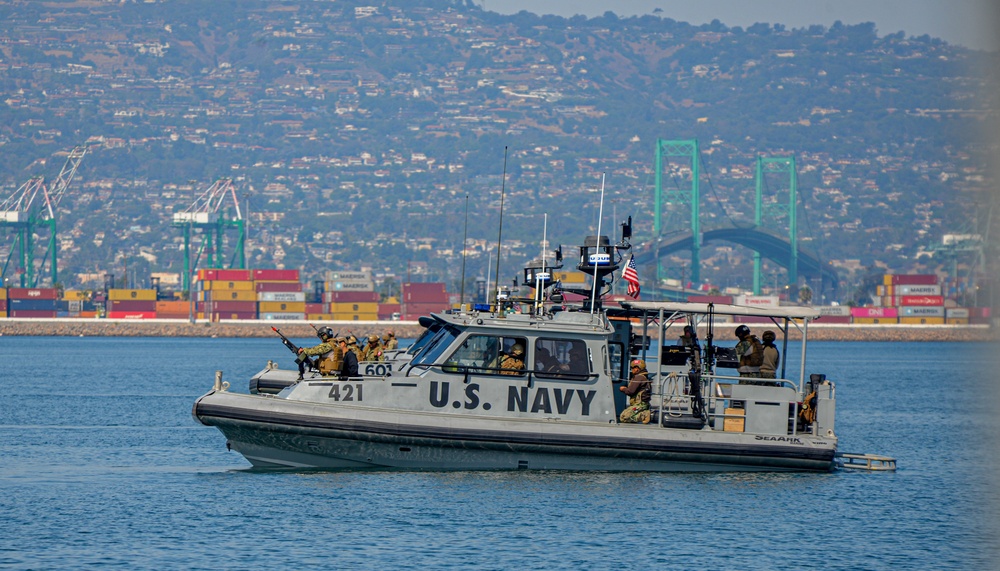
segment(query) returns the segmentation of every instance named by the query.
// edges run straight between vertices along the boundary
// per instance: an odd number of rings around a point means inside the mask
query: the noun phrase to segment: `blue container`
[[[58,300],[54,299],[8,299],[8,309],[11,311],[56,311],[58,308]]]

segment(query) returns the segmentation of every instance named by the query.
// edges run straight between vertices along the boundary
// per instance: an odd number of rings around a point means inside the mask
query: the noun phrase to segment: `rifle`
[[[309,356],[299,353],[299,347],[294,344],[284,335],[276,327],[272,326],[272,330],[280,336],[282,342],[296,357],[296,363],[305,363],[311,368],[315,368],[315,365]]]

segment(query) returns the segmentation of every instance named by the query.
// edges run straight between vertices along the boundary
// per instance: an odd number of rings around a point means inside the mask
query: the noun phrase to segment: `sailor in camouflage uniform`
[[[619,420],[623,423],[649,423],[650,417],[651,383],[648,378],[646,363],[642,360],[636,359],[631,362],[630,373],[630,381],[628,385],[619,387],[619,390],[630,397],[629,404],[621,414]]]
[[[504,356],[500,364],[501,374],[506,375],[519,375],[523,373],[524,367],[524,347],[519,343],[515,343],[511,349],[510,353]]]
[[[299,354],[307,356],[319,356],[316,365],[321,374],[325,376],[338,373],[340,371],[343,360],[343,352],[339,345],[335,342],[333,331],[328,327],[322,327],[317,330],[317,335],[322,342],[316,346],[299,349]],[[304,372],[304,360],[299,362],[299,375],[298,379],[302,380]]]
[[[385,350],[389,351],[398,349],[398,341],[396,338],[393,330],[388,330],[382,338],[382,343]]]
[[[378,335],[373,334],[368,337],[368,342],[364,350],[364,357],[360,360],[365,361],[385,361],[383,349],[380,344],[380,339]]]

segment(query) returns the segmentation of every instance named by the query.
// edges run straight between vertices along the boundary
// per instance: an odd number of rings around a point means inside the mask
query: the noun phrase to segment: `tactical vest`
[[[343,360],[343,350],[336,344],[332,344],[332,349],[321,355],[317,366],[321,374],[327,375],[339,373]]]
[[[758,373],[763,360],[763,347],[757,336],[751,335],[749,337],[750,350],[740,357],[739,366],[738,371],[742,373]]]

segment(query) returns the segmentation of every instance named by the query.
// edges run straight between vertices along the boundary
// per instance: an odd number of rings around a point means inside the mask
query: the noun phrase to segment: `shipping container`
[[[289,281],[300,282],[300,272],[296,269],[254,269],[252,272],[252,279],[259,281]]]
[[[946,323],[954,325],[965,325],[969,324],[969,318],[946,317]]]
[[[23,311],[54,311],[58,310],[58,300],[54,299],[9,299],[7,302],[8,311],[22,310]]]
[[[893,280],[893,285],[934,285],[940,283],[936,274],[896,274],[892,276]]]
[[[924,295],[911,295],[909,296],[900,296],[900,301],[899,305],[904,306],[944,306],[944,299],[942,296]]]
[[[361,271],[340,271],[328,272],[327,278],[327,282],[348,281],[371,281],[371,272],[363,270]]]
[[[199,292],[197,294],[198,301],[245,301],[256,302],[258,294],[252,290],[214,290]]]
[[[225,313],[229,312],[248,313],[256,313],[258,308],[256,302],[252,301],[213,301],[205,304],[205,311],[212,313]]]
[[[112,319],[156,319],[156,311],[129,311],[107,311],[107,318]]]
[[[271,321],[285,320],[286,321],[305,321],[305,313],[293,313],[271,312],[259,313],[259,319]]]
[[[851,314],[851,307],[838,305],[836,306],[817,306],[813,308],[818,310],[821,316],[845,316],[849,317]]]
[[[155,310],[159,316],[160,313],[171,313],[178,314],[182,313],[187,316],[191,307],[190,301],[156,301]]]
[[[717,295],[689,295],[687,298],[688,302],[696,303],[733,304],[733,296]]]
[[[8,308],[7,309],[8,300],[4,299],[0,299],[0,311],[6,312]]]
[[[336,291],[332,292],[325,292],[323,296],[323,301],[327,303],[338,302],[378,302],[380,297],[378,293],[373,291]]]
[[[58,290],[51,288],[9,288],[7,291],[7,299],[49,299],[54,300],[59,299]]]
[[[107,302],[106,307],[108,312],[155,312],[157,302],[154,300],[141,301],[125,300],[111,300]]]
[[[577,272],[557,271],[553,273],[553,278],[558,281],[562,282],[564,284],[578,284],[587,283],[589,276],[582,272]]]
[[[373,282],[366,280],[362,281],[345,281],[327,282],[324,287],[326,292],[335,291],[349,291],[370,292],[374,290],[374,286]]]
[[[258,303],[258,312],[262,314],[267,313],[292,313],[305,314],[305,301],[290,301],[286,302],[280,301],[262,301]]]
[[[899,324],[916,324],[939,325],[945,324],[945,317],[904,317],[899,317]]]
[[[816,319],[816,323],[825,324],[848,324],[852,322],[852,317],[849,315],[822,315]]]
[[[259,281],[254,282],[256,292],[303,292],[303,285],[298,281]]]
[[[418,283],[408,282],[402,284],[401,288],[403,301],[432,301],[445,300],[447,295],[444,283],[436,282]]]
[[[210,321],[217,322],[221,320],[256,320],[258,315],[256,311],[214,311],[208,315],[210,315]]]
[[[346,312],[342,313],[333,313],[332,316],[334,321],[378,321],[378,315],[375,313],[349,313]]]
[[[107,299],[111,301],[121,301],[125,300],[140,301],[156,301],[156,290],[152,289],[109,289],[107,293]]]
[[[255,282],[251,281],[228,281],[212,280],[208,281],[200,282],[199,286],[202,291],[230,290],[255,292]]]
[[[311,322],[332,321],[334,320],[334,315],[327,313],[306,313],[307,320]]]
[[[91,297],[91,292],[84,290],[65,290],[62,294],[61,299],[69,301],[77,301],[86,300]]]
[[[893,288],[893,293],[890,295],[903,296],[941,296],[941,286],[937,285],[898,285]]]
[[[0,310],[0,318],[7,318],[7,311],[5,310]]]
[[[851,316],[855,318],[898,318],[898,312],[896,308],[884,307],[851,307]]]
[[[732,323],[753,324],[765,324],[774,326],[774,322],[769,317],[759,316],[744,316],[739,315],[735,316],[732,316]],[[757,335],[759,338],[759,331]]]
[[[898,324],[898,318],[894,317],[852,317],[852,324]]]
[[[947,318],[966,318],[970,317],[970,310],[967,308],[959,308],[946,308],[945,314]]]
[[[5,288],[0,288],[0,300],[6,300],[7,298],[7,289]]]
[[[883,285],[890,286],[894,283],[893,281],[893,277],[895,277],[891,274],[885,274],[883,277]]]
[[[377,302],[360,302],[356,303],[344,302],[334,302],[329,304],[329,313],[373,313],[377,314],[379,310]]]
[[[57,313],[55,309],[49,310],[23,310],[9,309],[7,313],[10,318],[55,318]]]
[[[257,293],[257,299],[261,302],[300,302],[304,304],[305,300],[305,293],[300,291],[301,292],[263,292]],[[303,304],[302,312],[305,312]],[[284,311],[283,309],[276,311]]]
[[[307,302],[305,305],[305,314],[318,314],[327,312],[326,304],[322,303]]]
[[[930,307],[913,306],[915,307],[904,307],[900,308],[900,317],[945,317],[944,306]]]
[[[779,306],[779,300],[778,296],[749,295],[743,294],[745,295],[734,296],[733,303],[735,305],[751,307],[774,308]]]
[[[217,269],[215,276],[212,280],[216,280],[228,282],[231,281],[251,281],[254,279],[253,274],[253,270],[245,269]]]

